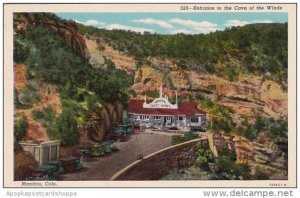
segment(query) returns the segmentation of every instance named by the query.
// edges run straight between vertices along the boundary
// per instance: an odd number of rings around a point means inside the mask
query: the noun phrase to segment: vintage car
[[[58,171],[56,166],[50,165],[41,165],[32,171],[32,172],[30,177],[26,178],[26,180],[55,180],[59,174],[59,171]]]
[[[127,134],[129,134],[133,132],[133,125],[129,123],[128,124],[120,125],[119,126],[117,131]]]
[[[190,127],[191,131],[196,132],[206,132],[206,127],[204,126],[192,126]]]
[[[85,161],[89,161],[91,157],[90,154],[91,150],[90,152],[90,148],[86,147],[80,147],[75,151],[72,153],[75,155],[79,155],[80,153],[83,157],[84,162]]]
[[[106,140],[117,141],[123,142],[126,141],[127,135],[126,133],[122,131],[117,131],[119,132],[112,132],[110,133],[106,136]]]
[[[101,144],[93,144],[90,149],[90,155],[91,157],[104,156],[105,154],[104,152]]]
[[[102,146],[103,152],[106,154],[108,154],[114,151],[116,151],[119,149],[115,146],[117,145],[114,145],[112,141],[106,141],[101,144]]]
[[[67,172],[74,172],[82,169],[83,167],[83,156],[78,153],[72,153],[72,154],[65,157],[61,159],[61,162],[63,167],[66,173]]]
[[[57,160],[51,160],[53,161],[49,161],[44,165],[51,165],[56,167],[56,171],[60,174],[64,173],[64,169],[62,165],[61,161]]]

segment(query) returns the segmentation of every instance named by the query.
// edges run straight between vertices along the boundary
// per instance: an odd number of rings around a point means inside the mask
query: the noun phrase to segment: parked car
[[[202,126],[192,126],[191,129],[191,131],[198,132],[206,132],[206,127]]]
[[[115,146],[117,145],[114,145],[112,141],[106,141],[102,143],[102,148],[105,154],[108,154],[114,151],[116,151],[119,149]]]
[[[57,167],[52,165],[41,165],[37,167],[37,168],[33,170],[30,177],[26,178],[26,180],[55,180],[59,174],[58,170],[57,172]]]
[[[48,161],[46,164],[46,165],[50,165],[55,166],[57,172],[60,174],[64,173],[64,169],[62,165],[61,161],[57,160],[51,160],[53,161]]]
[[[170,127],[169,130],[174,131],[180,130],[176,127]]]
[[[72,152],[76,155],[79,155],[75,153],[77,153],[81,154],[83,156],[83,160],[85,161],[89,161],[91,157],[90,154],[90,148],[86,147],[79,147],[76,151]]]
[[[111,132],[113,133],[109,133],[106,138],[108,140],[115,141],[119,141],[121,142],[126,141],[127,136],[126,134],[122,132],[117,132],[119,133],[115,132]]]
[[[73,152],[72,154],[65,157],[66,158],[61,159],[62,163],[64,169],[66,170],[68,167],[64,167],[67,166],[72,165],[72,167],[69,167],[71,170],[71,172],[75,172],[77,170],[81,170],[83,167],[83,155],[82,155],[79,153]]]
[[[103,152],[102,145],[100,144],[93,144],[90,149],[90,156],[94,157],[101,156],[105,155],[104,150]]]
[[[75,172],[76,168],[75,169],[76,163],[76,161],[74,159],[70,158],[64,158],[60,160],[62,161],[61,162],[64,169],[65,173],[71,173]]]

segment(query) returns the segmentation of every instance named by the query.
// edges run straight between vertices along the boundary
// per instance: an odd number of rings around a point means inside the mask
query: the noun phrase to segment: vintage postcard
[[[177,4],[4,4],[4,187],[217,187],[296,187],[296,46],[296,4]]]

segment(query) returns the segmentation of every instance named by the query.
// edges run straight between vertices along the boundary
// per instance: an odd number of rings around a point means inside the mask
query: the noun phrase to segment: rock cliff
[[[251,141],[244,137],[238,136],[226,136],[218,134],[209,134],[210,138],[207,139],[210,141],[210,148],[213,152],[215,156],[219,154],[223,149],[227,149],[234,150],[236,155],[236,163],[243,164],[248,164],[251,168],[251,174],[255,175],[257,171],[261,171],[266,174],[270,175],[270,179],[287,179],[287,163],[288,159],[287,146],[287,140],[279,140],[275,142],[270,140],[268,140],[263,143],[259,143],[255,141]]]
[[[52,30],[53,32],[58,34],[64,38],[66,42],[66,44],[73,48],[73,50],[77,52],[79,56],[83,59],[89,59],[89,55],[85,41],[82,36],[75,30],[76,26],[73,26],[71,22],[65,22],[58,18],[50,15],[35,15],[31,13],[23,13],[17,18],[16,16],[14,19],[15,34],[18,32],[26,32],[27,29],[35,27],[36,24],[39,24]]]

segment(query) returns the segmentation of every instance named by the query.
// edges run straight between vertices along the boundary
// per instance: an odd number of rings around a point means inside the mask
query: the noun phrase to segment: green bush
[[[41,122],[45,124],[48,122],[50,122],[54,119],[55,115],[55,113],[51,107],[48,107],[42,110],[43,111],[37,110],[33,110],[32,112],[33,118],[37,121]]]
[[[186,140],[187,141],[194,139],[198,137],[197,133],[190,131],[185,133],[184,132],[184,137]]]
[[[196,166],[197,166],[204,170],[208,170],[209,168],[209,163],[212,163],[214,161],[214,157],[212,152],[209,148],[207,144],[203,142],[199,142],[198,144],[197,142],[196,149],[197,156],[196,161]]]
[[[201,108],[208,112],[211,118],[212,123],[213,124],[208,126],[211,130],[217,133],[224,131],[226,133],[231,133],[236,131],[236,125],[232,118],[231,113],[233,113],[233,111],[232,109],[218,104],[211,101],[210,99],[206,98],[203,100],[202,101]]]
[[[173,135],[172,137],[172,141],[171,141],[173,145],[179,144],[184,142],[189,141],[198,137],[197,133],[190,131],[189,132],[185,132],[183,136],[181,135]]]
[[[272,118],[264,118],[258,114],[257,113],[256,118],[256,119],[254,124],[250,124],[246,118],[242,121],[241,126],[237,131],[239,131],[239,134],[251,140],[255,140],[258,136],[259,133],[264,132],[266,131],[269,137],[274,139],[279,138],[287,138],[288,132],[288,125],[287,120],[283,119],[278,119],[276,120]]]
[[[241,165],[235,164],[235,160],[234,157],[231,152],[225,151],[224,152],[219,154],[216,165],[217,173],[219,177],[214,179],[221,179],[238,180],[243,179],[241,180],[246,180],[251,178],[250,175],[250,169],[248,165]]]
[[[225,74],[229,77],[227,78],[231,81],[237,81],[239,77],[240,72],[239,67],[235,66],[228,66],[230,67],[226,67],[225,72]]]
[[[23,136],[26,132],[28,127],[28,122],[26,117],[24,116],[19,117],[21,118],[17,118],[14,122],[14,134],[16,138],[17,139],[18,139]]]
[[[15,62],[20,63],[24,62],[28,57],[30,53],[30,45],[29,43],[23,35],[19,34],[17,34],[17,35],[14,39],[14,52],[13,57]]]
[[[182,143],[186,141],[187,141],[185,137],[180,135],[173,135],[172,138],[172,145],[174,145]]]
[[[79,142],[79,135],[77,129],[77,122],[75,118],[74,111],[73,111],[69,109],[64,109],[62,113],[55,119],[48,124],[47,126],[47,130],[49,137],[52,141],[57,139],[61,141],[61,145],[64,146],[68,146],[76,144]]]

